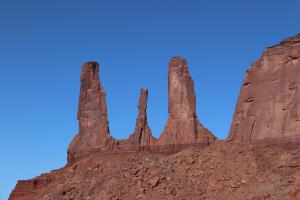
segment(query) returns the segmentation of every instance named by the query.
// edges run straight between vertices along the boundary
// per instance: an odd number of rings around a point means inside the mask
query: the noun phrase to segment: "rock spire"
[[[135,132],[128,139],[120,140],[113,139],[110,135],[106,102],[105,97],[105,92],[99,78],[99,64],[92,62],[85,63],[82,67],[80,93],[78,111],[77,117],[79,122],[79,132],[75,137],[71,143],[68,150],[68,164],[71,164],[83,157],[87,156],[94,152],[107,151],[126,151],[139,150],[163,153],[176,152],[182,150],[181,145],[193,145],[195,144],[208,145],[216,139],[209,130],[203,127],[200,123],[196,115],[196,99],[194,89],[194,82],[189,73],[187,62],[183,59],[179,57],[174,57],[169,64],[169,118],[166,126],[159,140],[153,137],[151,130],[148,124],[147,117],[148,89],[141,89],[138,109],[139,113],[136,122]]]
[[[74,156],[75,152],[86,151],[99,147],[104,147],[112,139],[110,135],[109,130],[108,118],[107,109],[105,97],[105,92],[99,79],[99,64],[95,62],[88,62],[83,65],[81,75],[80,95],[79,100],[78,112],[77,116],[79,123],[79,132],[74,139],[70,145],[68,151],[68,156]]]
[[[169,64],[168,79],[168,92],[169,104],[168,108],[169,112],[169,118],[166,126],[159,140],[159,145],[178,144],[195,144],[199,143],[204,144],[208,144],[214,141],[215,138],[208,129],[204,128],[200,123],[196,115],[196,98],[194,88],[194,82],[191,77],[189,73],[188,65],[185,59],[179,57],[175,57],[171,59]]]
[[[150,128],[148,124],[147,117],[147,111],[148,93],[148,89],[141,89],[139,103],[138,108],[139,112],[138,117],[136,121],[136,125],[134,133],[130,136],[129,140],[133,145],[148,146],[154,145],[155,141],[155,139],[152,135],[151,129]]]

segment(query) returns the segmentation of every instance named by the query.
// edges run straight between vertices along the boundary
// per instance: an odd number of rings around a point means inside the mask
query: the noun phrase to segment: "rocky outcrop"
[[[300,50],[300,35],[296,36],[283,41],[279,44],[265,50],[261,58],[248,69],[239,96],[229,136],[227,141],[233,141],[241,143],[256,142],[276,142],[294,141],[300,138]]]
[[[112,137],[110,136],[109,129],[107,109],[105,97],[105,92],[99,79],[99,64],[94,62],[88,62],[83,65],[81,75],[81,81],[79,102],[78,111],[77,117],[79,122],[79,132],[74,139],[70,145],[68,151],[68,160],[72,160],[78,152],[87,151],[91,150],[95,148],[104,147],[110,142],[112,141]]]
[[[138,108],[139,112],[134,133],[128,139],[122,140],[116,140],[111,137],[109,130],[107,109],[105,97],[105,92],[99,79],[99,64],[92,62],[85,63],[82,68],[81,79],[80,93],[78,110],[79,132],[75,137],[71,143],[68,150],[68,166],[79,160],[92,154],[97,153],[121,151],[125,152],[138,151],[144,151],[167,154],[174,152],[178,152],[183,149],[195,145],[206,146],[216,139],[209,131],[200,124],[195,113],[196,109],[196,99],[194,91],[194,83],[189,74],[186,61],[181,58],[177,57],[171,60],[169,67],[169,108],[170,116],[166,127],[160,139],[158,140],[152,136],[152,133],[147,120],[147,111],[148,89],[142,89],[141,91]]]
[[[148,93],[148,89],[142,89],[140,95],[139,103],[138,108],[139,112],[138,117],[136,121],[136,125],[134,133],[130,136],[129,140],[131,144],[135,145],[144,146],[151,146],[155,144],[155,139],[152,135],[152,133],[150,128],[148,124],[147,117],[147,111]]]
[[[68,165],[60,169],[27,181],[19,181],[8,200],[92,199],[234,199],[300,199],[299,183],[300,179],[300,139],[300,114],[299,95],[300,79],[300,34],[264,51],[261,59],[252,65],[248,71],[244,80],[235,113],[228,141],[233,141],[244,144],[236,144],[229,142],[216,142],[207,148],[199,149],[202,145],[206,146],[214,141],[215,137],[199,123],[196,113],[196,99],[194,89],[194,83],[189,73],[186,61],[178,57],[172,59],[169,66],[169,117],[168,122],[158,142],[153,138],[147,120],[147,107],[148,89],[142,89],[139,104],[139,114],[137,119],[135,131],[128,140],[113,140],[109,132],[105,93],[98,76],[99,64],[91,62],[84,64],[81,76],[81,85],[78,114],[79,126],[79,132],[69,147],[68,156]],[[279,142],[290,140],[297,142],[287,144],[273,145],[265,144],[273,140]],[[264,144],[246,144],[262,140]],[[86,158],[78,161],[79,156]]]
[[[45,175],[31,180],[23,181],[18,181],[18,182],[14,191],[10,194],[9,199],[9,200],[22,199],[31,199],[32,196],[38,195],[39,192],[47,187],[53,182],[55,181],[54,179],[54,175],[50,174]]]
[[[194,82],[191,77],[189,73],[187,61],[182,58],[178,57],[174,57],[169,64],[168,78],[169,102],[169,118],[166,126],[159,140],[159,145],[178,144],[194,144],[198,143],[205,144],[209,144],[215,140],[215,138],[208,129],[204,128],[200,123],[196,115],[196,98],[194,88]]]

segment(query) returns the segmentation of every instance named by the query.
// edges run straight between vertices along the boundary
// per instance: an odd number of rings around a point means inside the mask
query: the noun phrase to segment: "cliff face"
[[[209,130],[205,128],[200,124],[198,119],[196,115],[196,98],[194,88],[194,82],[190,76],[187,62],[183,58],[175,57],[170,61],[169,66],[168,80],[169,98],[169,118],[166,126],[159,140],[159,145],[172,144],[195,144],[200,143],[209,144],[215,140],[216,138],[211,134]]]
[[[300,51],[300,35],[288,39],[275,46],[265,50],[261,58],[248,69],[241,89],[232,124],[228,140],[243,143],[264,141],[269,142],[273,141],[281,143],[287,140],[291,140],[300,139]]]

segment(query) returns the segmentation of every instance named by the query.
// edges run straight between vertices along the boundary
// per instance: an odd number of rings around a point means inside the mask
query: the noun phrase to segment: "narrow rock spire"
[[[130,143],[135,144],[133,145],[147,146],[154,145],[155,141],[155,139],[152,135],[151,129],[150,128],[148,124],[147,117],[147,109],[148,93],[148,89],[141,89],[139,103],[138,109],[139,111],[138,117],[136,121],[136,125],[134,133],[131,135],[129,139]]]
[[[168,80],[169,98],[169,118],[166,126],[159,140],[159,145],[176,144],[195,144],[199,143],[208,144],[214,141],[215,138],[208,129],[205,128],[200,124],[196,115],[196,98],[194,90],[194,82],[189,74],[188,65],[185,59],[179,57],[175,57],[170,60],[169,66]]]
[[[77,152],[84,151],[88,151],[94,148],[100,147],[104,147],[108,141],[112,139],[109,132],[108,118],[106,102],[105,97],[105,92],[99,79],[99,64],[95,62],[88,62],[83,65],[81,75],[81,81],[79,102],[78,111],[77,117],[79,122],[79,132],[73,140],[69,147],[68,152],[68,156],[72,157]]]

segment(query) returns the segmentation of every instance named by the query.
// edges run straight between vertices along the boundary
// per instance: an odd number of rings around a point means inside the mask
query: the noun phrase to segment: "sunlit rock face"
[[[106,146],[108,142],[112,139],[109,132],[108,118],[106,102],[105,97],[105,92],[99,79],[99,64],[94,62],[88,62],[83,65],[80,79],[81,81],[79,102],[78,111],[77,117],[79,122],[79,132],[74,139],[70,145],[68,151],[68,155],[72,157],[76,152],[87,151],[95,148],[102,147]]]
[[[196,115],[196,98],[194,88],[194,82],[191,77],[189,73],[188,65],[185,59],[179,57],[175,57],[171,59],[169,65],[168,74],[169,106],[169,118],[166,126],[159,140],[159,145],[176,144],[192,144],[203,143],[208,144],[214,141],[215,137],[211,134],[209,130],[205,128],[200,124],[198,119]]]
[[[80,93],[78,111],[77,117],[79,122],[79,132],[75,137],[71,143],[68,150],[68,163],[69,165],[79,160],[96,152],[127,151],[137,151],[135,150],[149,151],[157,153],[170,153],[181,151],[181,144],[187,145],[200,144],[207,145],[213,142],[216,138],[205,128],[200,124],[196,115],[196,99],[194,89],[194,83],[190,75],[186,61],[179,57],[175,57],[170,61],[169,68],[169,119],[165,128],[159,140],[153,137],[147,118],[148,89],[142,89],[140,95],[135,131],[128,139],[120,140],[113,139],[110,134],[109,129],[107,107],[105,97],[105,92],[99,78],[99,64],[92,62],[85,63],[82,67]]]
[[[139,112],[138,117],[136,121],[136,125],[134,133],[130,136],[129,140],[131,144],[136,145],[143,146],[147,146],[154,145],[156,140],[152,135],[152,132],[148,124],[147,117],[147,111],[148,93],[148,89],[142,89],[140,95],[138,109]]]
[[[248,69],[241,89],[240,94],[234,115],[232,124],[228,140],[241,143],[258,142],[270,142],[272,141],[277,142],[294,141],[300,138],[300,49],[300,35],[296,36],[283,41],[279,44],[265,50],[261,58]]]

